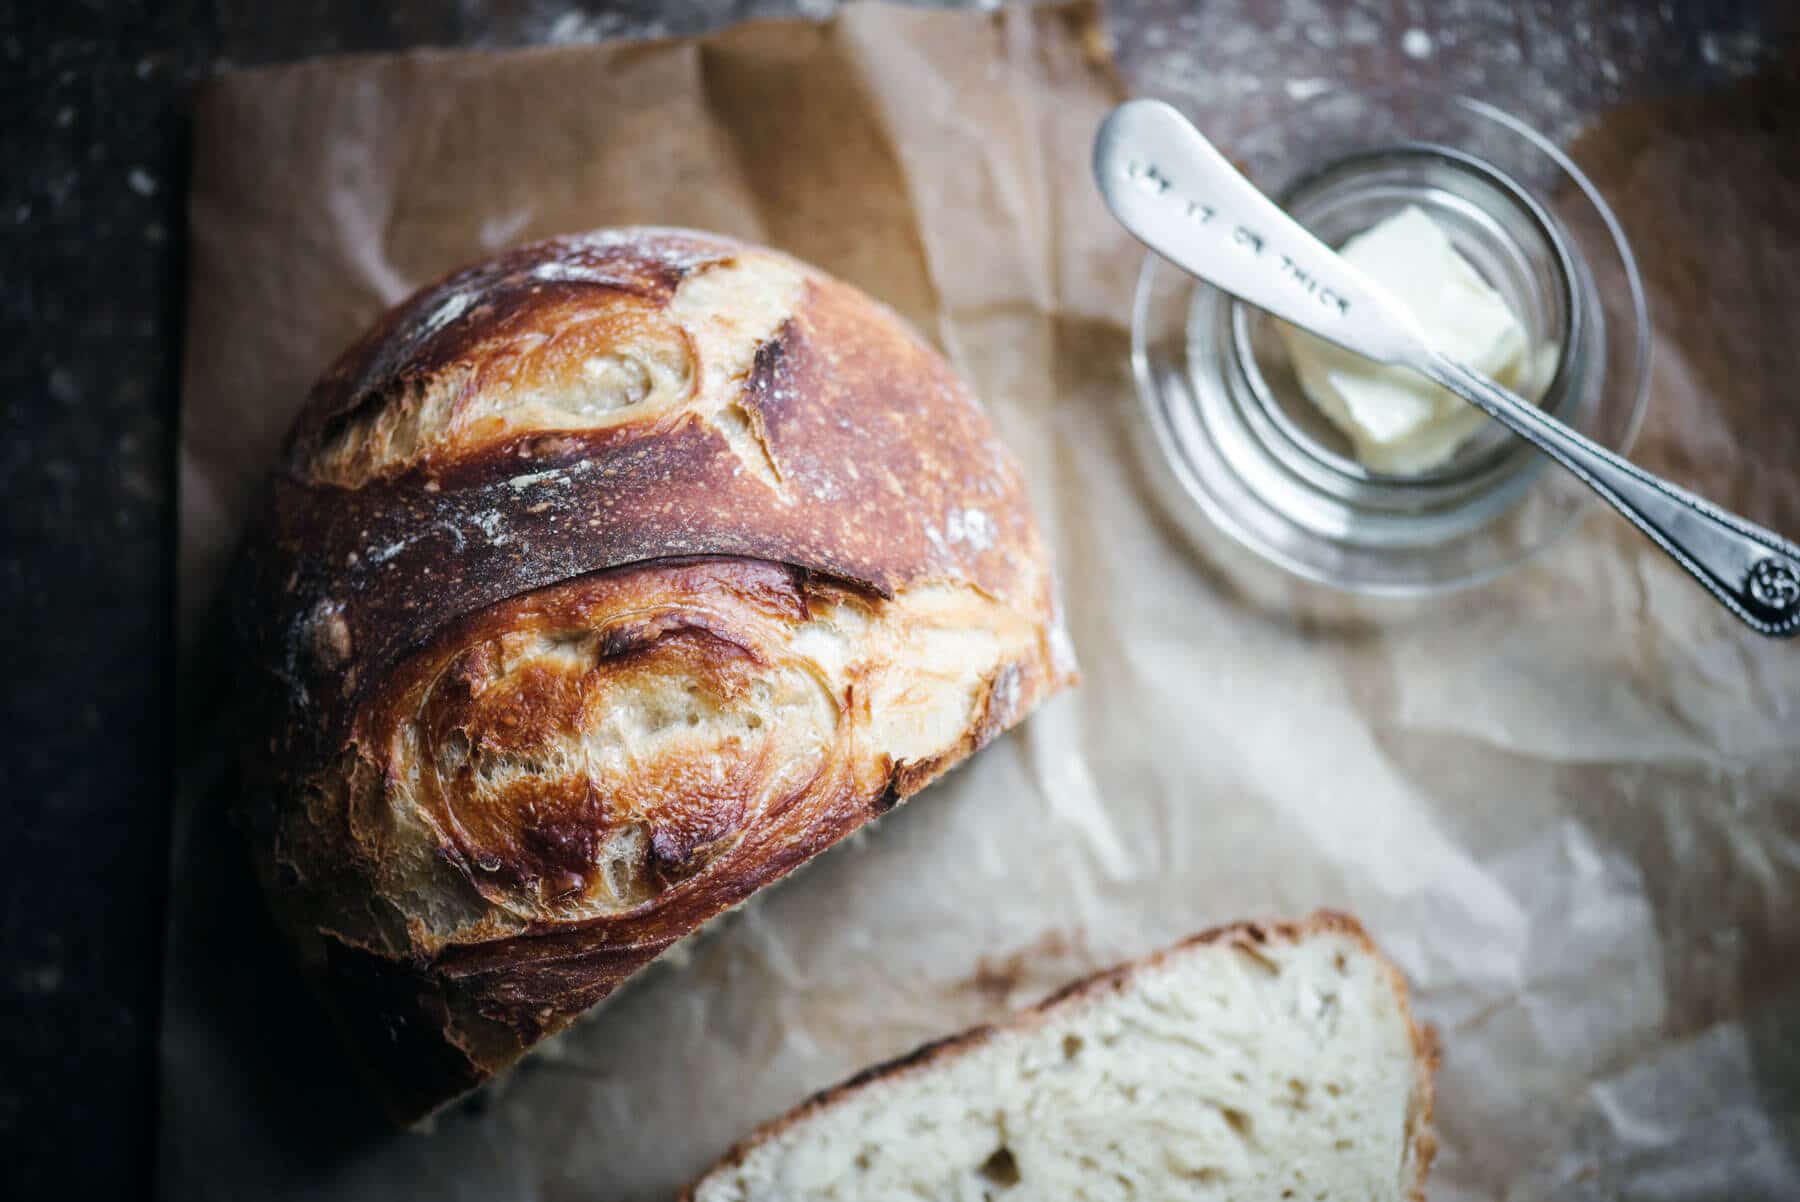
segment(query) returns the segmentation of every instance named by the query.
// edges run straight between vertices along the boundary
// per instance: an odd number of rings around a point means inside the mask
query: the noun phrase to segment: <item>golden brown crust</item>
[[[1382,954],[1356,919],[1341,912],[1323,909],[1298,922],[1239,922],[1201,931],[1172,946],[1070,983],[1037,1003],[1016,1012],[996,1024],[985,1024],[926,1044],[905,1055],[861,1071],[841,1083],[821,1091],[792,1110],[768,1122],[734,1145],[701,1179],[737,1167],[755,1149],[779,1137],[784,1131],[855,1092],[950,1061],[989,1041],[1002,1032],[1031,1029],[1093,999],[1128,988],[1134,978],[1201,944],[1233,944],[1254,957],[1257,947],[1273,942],[1295,942],[1329,930],[1352,938],[1385,968],[1408,1025],[1416,1071],[1412,1108],[1407,1117],[1408,1158],[1414,1171],[1409,1198],[1423,1202],[1425,1181],[1437,1148],[1432,1118],[1438,1052],[1434,1033],[1414,1022],[1407,983],[1397,967]],[[684,1189],[679,1202],[695,1202],[698,1179]]]
[[[234,584],[237,626],[262,683],[245,816],[273,904],[403,1118],[490,1077],[688,932],[866,823],[1015,722],[1071,675],[1055,651],[1050,574],[1018,472],[966,390],[936,354],[869,298],[778,254],[690,231],[632,230],[541,242],[446,279],[398,307],[323,377],[294,428]]]
[[[1043,556],[1018,469],[949,367],[884,309],[850,287],[811,272],[790,320],[756,350],[754,368],[733,396],[763,436],[784,488],[779,494],[752,473],[719,428],[689,408],[593,429],[468,430],[348,489],[318,476],[311,465],[347,415],[401,400],[406,389],[447,377],[477,396],[498,364],[513,364],[540,322],[556,326],[583,304],[610,329],[617,305],[668,304],[682,278],[763,251],[689,232],[650,231],[630,240],[560,239],[529,246],[428,288],[395,310],[321,380],[293,430],[256,543],[259,585],[239,595],[278,599],[292,629],[263,632],[285,652],[280,670],[326,744],[334,743],[366,690],[418,636],[497,600],[588,572],[675,556],[735,556],[789,564],[881,594],[932,580],[959,580],[1020,608],[1044,604]],[[322,654],[313,623],[328,622],[337,654]],[[356,659],[354,675],[339,670],[345,651]],[[538,278],[547,264],[563,269],[554,279]]]

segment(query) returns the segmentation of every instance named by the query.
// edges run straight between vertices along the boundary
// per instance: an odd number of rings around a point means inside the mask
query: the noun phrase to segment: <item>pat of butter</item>
[[[1339,253],[1404,304],[1419,321],[1430,345],[1535,402],[1555,365],[1554,350],[1534,361],[1523,329],[1503,299],[1456,250],[1443,230],[1419,208],[1410,206],[1348,241]],[[1387,474],[1413,474],[1441,465],[1488,420],[1484,414],[1436,384],[1402,367],[1378,364],[1280,322],[1280,328],[1302,390],[1349,438],[1360,462]]]

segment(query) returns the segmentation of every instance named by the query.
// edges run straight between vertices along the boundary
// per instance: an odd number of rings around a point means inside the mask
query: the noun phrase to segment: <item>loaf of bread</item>
[[[396,307],[317,384],[291,432],[232,589],[254,728],[242,813],[274,911],[399,1118],[416,1117],[504,1069],[683,937],[861,827],[1005,730],[1071,677],[1047,562],[1018,470],[968,391],[935,352],[868,296],[778,253],[687,230],[630,229],[543,241],[449,277]]]
[[[1239,925],[1205,932],[1167,951],[1085,980],[997,1025],[966,1032],[851,1079],[762,1128],[689,1189],[685,1202],[881,1202],[899,1198],[956,1202],[1382,1202],[1420,1198],[1435,1145],[1431,1124],[1435,1056],[1430,1040],[1412,1021],[1405,982],[1351,918],[1322,912],[1297,925]]]

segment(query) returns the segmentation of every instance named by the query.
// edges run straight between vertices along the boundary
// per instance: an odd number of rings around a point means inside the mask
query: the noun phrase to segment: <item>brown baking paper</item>
[[[1294,583],[1218,542],[1192,547],[1154,507],[1130,437],[1139,412],[1126,369],[1128,293],[1142,256],[1103,213],[1085,172],[1094,126],[1120,93],[1085,9],[950,15],[858,5],[826,24],[759,24],[694,41],[321,62],[227,78],[198,107],[182,478],[181,614],[189,655],[168,968],[161,1187],[169,1198],[661,1199],[758,1121],[860,1067],[1033,998],[1071,977],[1223,920],[1339,907],[1359,915],[1407,972],[1444,1045],[1434,1198],[1794,1197],[1800,1189],[1800,649],[1759,642],[1616,519],[1595,512],[1556,550],[1492,587],[1428,605],[1358,603]],[[527,238],[635,221],[713,228],[787,249],[882,296],[952,356],[1024,462],[1056,553],[1086,682],[855,842],[830,853],[424,1134],[388,1131],[374,1115],[261,911],[242,852],[221,820],[232,760],[211,607],[224,562],[282,432],[313,376],[384,307],[444,271]],[[1764,115],[1792,92],[1626,114],[1580,146],[1644,251],[1659,337],[1644,459],[1791,533],[1800,529],[1799,427],[1790,404],[1797,258],[1793,146]]]

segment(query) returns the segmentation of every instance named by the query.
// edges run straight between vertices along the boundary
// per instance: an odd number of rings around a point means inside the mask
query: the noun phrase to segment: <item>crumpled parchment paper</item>
[[[1139,412],[1126,369],[1128,294],[1142,255],[1104,214],[1086,175],[1092,131],[1121,93],[1087,7],[960,15],[855,5],[827,24],[761,23],[693,41],[326,61],[224,78],[197,108],[182,473],[181,620],[188,655],[167,988],[161,1191],[170,1198],[662,1199],[751,1126],[864,1065],[1032,999],[1070,978],[1220,921],[1339,907],[1359,915],[1407,972],[1444,1045],[1434,1198],[1793,1198],[1800,1180],[1800,651],[1749,635],[1628,527],[1597,509],[1555,550],[1491,587],[1426,604],[1356,602],[1291,581],[1224,543],[1192,546],[1154,506],[1130,434]],[[1086,682],[855,842],[836,850],[627,991],[506,1081],[415,1135],[382,1127],[276,939],[221,807],[233,785],[213,604],[222,568],[281,435],[314,375],[382,309],[437,274],[526,238],[639,221],[698,226],[770,243],[865,287],[907,316],[964,371],[1026,467],[1057,559]],[[1651,416],[1639,458],[1780,529],[1800,531],[1800,431],[1790,383],[1800,334],[1800,193],[1792,76],[1723,97],[1619,113],[1577,144],[1643,256],[1657,330]]]

